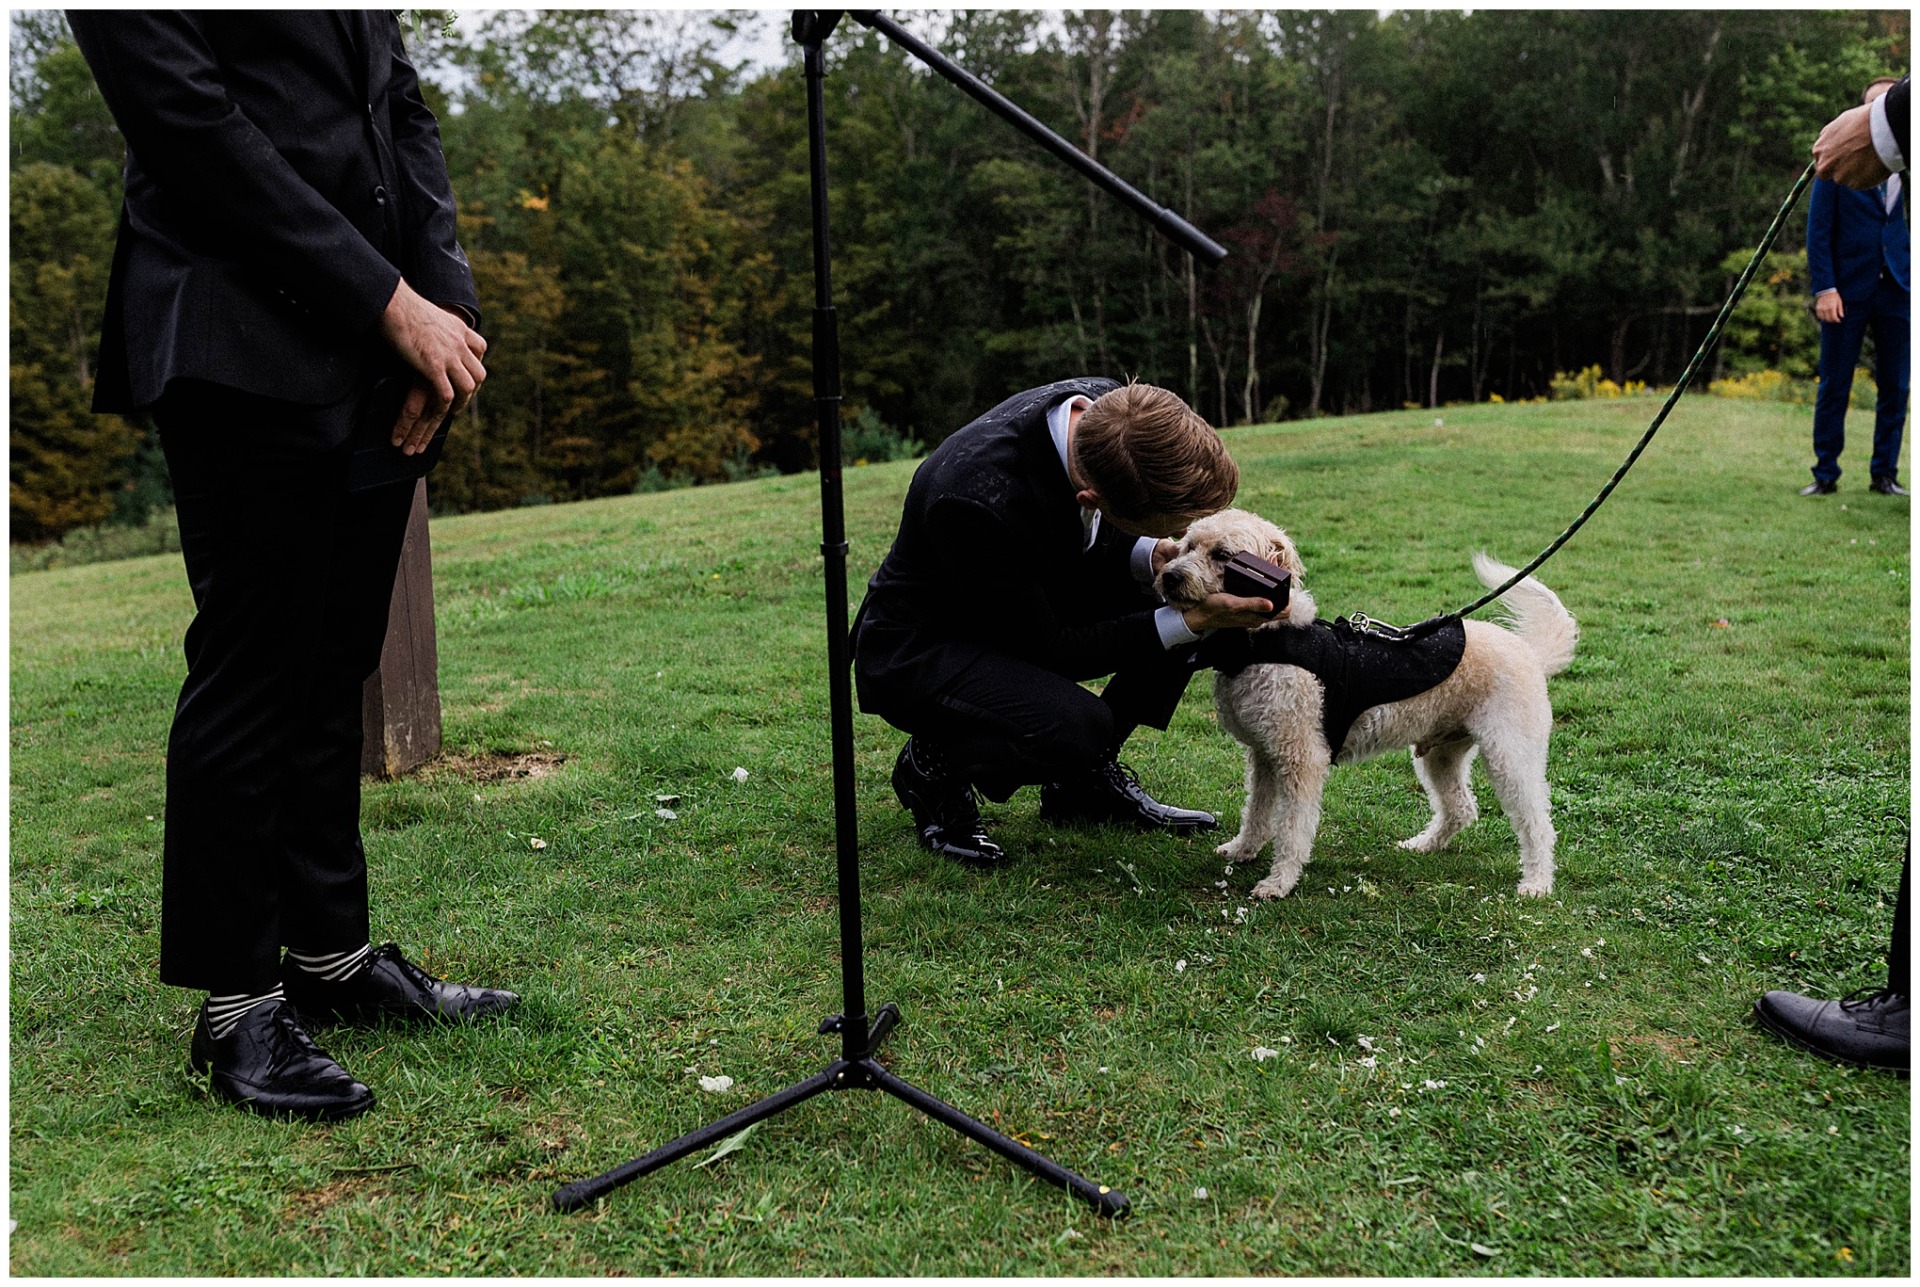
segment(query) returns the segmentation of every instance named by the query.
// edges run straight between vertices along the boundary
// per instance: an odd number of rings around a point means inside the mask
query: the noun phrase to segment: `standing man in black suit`
[[[333,1120],[369,1109],[374,1095],[313,1043],[301,1021],[448,1020],[500,1011],[518,1000],[512,993],[439,982],[369,935],[367,871],[358,828],[362,684],[378,663],[414,481],[349,487],[355,425],[373,414],[391,428],[389,474],[401,474],[486,377],[472,274],[455,237],[455,208],[437,131],[390,11],[71,11],[68,21],[128,146],[123,207],[104,320],[96,411],[152,411],[168,461],[196,614],[185,636],[187,670],[168,743],[161,960],[163,982],[206,991],[189,1057],[218,1095],[258,1112]]]
[[[1894,913],[1884,987],[1866,988],[1840,999],[1819,998],[1782,990],[1769,991],[1755,1002],[1756,1021],[1777,1036],[1831,1061],[1882,1070],[1903,1077],[1910,1076],[1911,931],[1909,895],[1910,840],[1902,869]],[[1833,119],[1821,132],[1813,148],[1817,176],[1855,188],[1869,188],[1908,168],[1910,136],[1910,77],[1903,77],[1890,91]]]
[[[1216,827],[1212,814],[1167,806],[1151,798],[1117,757],[1125,738],[1141,723],[1165,729],[1195,666],[1189,645],[1212,627],[1262,625],[1274,608],[1267,600],[1220,595],[1185,614],[1159,601],[1150,584],[1188,524],[1231,503],[1239,475],[1217,434],[1176,395],[1152,386],[1080,377],[1017,394],[950,436],[916,470],[895,542],[874,576],[854,626],[855,676],[861,707],[910,734],[894,768],[892,783],[925,848],[972,865],[998,865],[1007,855],[986,835],[974,791],[1002,803],[1021,785],[1042,784],[1041,817],[1056,821],[1102,822],[1187,833]],[[1079,681],[1113,675],[1098,697]]]

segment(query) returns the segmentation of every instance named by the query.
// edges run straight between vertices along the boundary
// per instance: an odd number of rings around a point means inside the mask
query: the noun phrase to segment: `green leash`
[[[1527,565],[1502,584],[1461,609],[1402,628],[1375,621],[1358,612],[1346,619],[1355,627],[1393,640],[1409,640],[1429,634],[1450,622],[1465,617],[1488,605],[1535,571],[1572,538],[1605,501],[1642,454],[1693,379],[1720,336],[1730,316],[1765,258],[1792,208],[1813,179],[1814,166],[1810,163],[1781,205],[1763,239],[1706,336],[1648,428],[1607,483],[1568,528]]]

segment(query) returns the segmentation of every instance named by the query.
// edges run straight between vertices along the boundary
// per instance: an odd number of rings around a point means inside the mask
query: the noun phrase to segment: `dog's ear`
[[[1290,572],[1296,584],[1304,579],[1304,567],[1293,544],[1284,531],[1276,526],[1269,525],[1267,533],[1267,549],[1265,555],[1267,559]]]

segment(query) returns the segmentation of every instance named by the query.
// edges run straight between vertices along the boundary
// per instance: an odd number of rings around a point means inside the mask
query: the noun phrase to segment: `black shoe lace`
[[[369,966],[374,958],[384,959],[392,962],[408,980],[424,991],[432,993],[439,982],[421,967],[405,958],[396,944],[389,943],[383,946],[370,955]]]
[[[281,1004],[268,1019],[271,1047],[270,1062],[273,1066],[282,1067],[301,1056],[315,1056],[329,1058],[302,1025],[293,1006]]]
[[[1130,795],[1145,794],[1138,773],[1125,763],[1116,760],[1108,763],[1103,769],[1104,776],[1115,789]]]
[[[1842,1009],[1849,1012],[1862,1009],[1874,1009],[1903,994],[1883,985],[1878,987],[1870,986],[1855,990],[1839,1000],[1839,1004]]]

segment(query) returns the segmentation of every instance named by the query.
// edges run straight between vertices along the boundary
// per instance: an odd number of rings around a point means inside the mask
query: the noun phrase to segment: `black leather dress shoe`
[[[197,1074],[207,1074],[213,1093],[247,1110],[271,1116],[334,1120],[355,1116],[374,1106],[375,1095],[329,1057],[301,1027],[293,1006],[283,1001],[270,1001],[249,1010],[225,1038],[213,1038],[204,1004],[190,1044],[190,1068]]]
[[[918,738],[910,738],[900,751],[890,780],[899,800],[913,815],[916,834],[924,848],[971,866],[988,867],[1002,865],[1010,860],[1004,850],[989,838],[979,814],[972,785],[948,772],[939,755]]]
[[[440,981],[404,958],[396,944],[388,943],[373,949],[360,969],[344,980],[330,982],[308,973],[289,960],[283,965],[283,984],[286,996],[304,1018],[318,1022],[372,1023],[384,1018],[405,1022],[455,1022],[474,1019],[504,1011],[519,1003],[518,994],[508,991]]]
[[[1837,492],[1837,482],[1829,480],[1825,481],[1816,479],[1811,483],[1799,490],[1798,494],[1802,496],[1828,495]]]
[[[1042,788],[1040,818],[1056,822],[1108,823],[1146,830],[1168,830],[1182,834],[1214,830],[1219,825],[1213,814],[1166,805],[1152,799],[1140,785],[1136,772],[1112,760],[1095,771],[1068,782],[1049,784]]]
[[[1869,491],[1886,495],[1901,496],[1909,495],[1909,490],[1902,486],[1893,477],[1879,477],[1873,479],[1869,485]]]
[[[1881,990],[1839,1000],[1822,1000],[1784,991],[1770,991],[1755,1003],[1754,1014],[1763,1027],[1795,1045],[1836,1062],[1891,1072],[1905,1079],[1910,1073],[1910,999],[1905,995]]]

